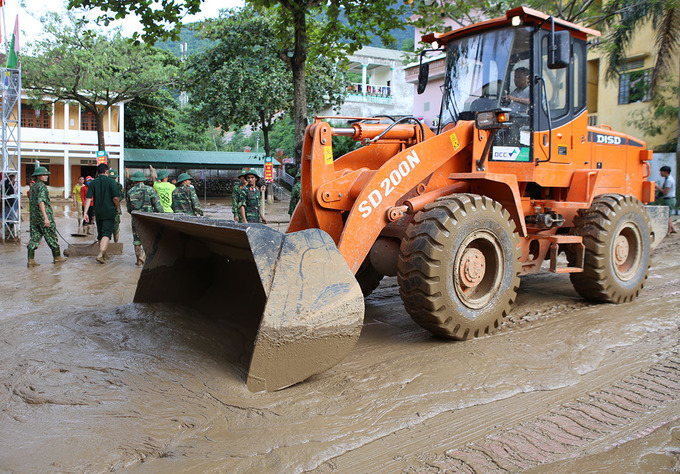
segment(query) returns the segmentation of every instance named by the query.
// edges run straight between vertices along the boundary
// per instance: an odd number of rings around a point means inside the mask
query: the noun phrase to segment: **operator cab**
[[[575,119],[586,113],[586,35],[600,33],[549,17],[527,8],[521,7],[509,11],[505,17],[440,35],[425,36],[424,41],[435,40],[446,45],[446,68],[438,134],[447,130],[461,120],[474,120],[478,112],[506,109],[510,112],[511,127],[496,130],[488,161],[540,162],[544,161],[569,162],[569,147],[559,145],[552,137],[554,130],[572,126]],[[554,31],[556,25],[560,28],[575,28],[577,34],[570,34],[569,30]]]

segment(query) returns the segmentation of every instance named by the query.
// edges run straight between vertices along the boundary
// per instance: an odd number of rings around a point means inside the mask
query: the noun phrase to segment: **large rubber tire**
[[[649,218],[641,202],[634,197],[615,194],[607,194],[596,197],[589,209],[580,211],[574,220],[573,234],[582,236],[586,250],[583,272],[570,274],[571,282],[578,293],[586,299],[597,302],[622,303],[630,301],[638,295],[647,279],[650,262],[651,227]],[[567,253],[570,260],[574,257]]]
[[[361,266],[355,275],[355,277],[361,288],[363,296],[366,297],[370,295],[379,285],[384,275],[376,271],[372,264],[367,259]]]
[[[487,197],[469,194],[456,194],[430,203],[416,215],[406,231],[406,236],[402,241],[398,269],[400,294],[407,311],[415,322],[436,335],[457,340],[463,340],[489,333],[498,328],[514,302],[519,284],[520,261],[519,237],[509,213],[497,202]]]

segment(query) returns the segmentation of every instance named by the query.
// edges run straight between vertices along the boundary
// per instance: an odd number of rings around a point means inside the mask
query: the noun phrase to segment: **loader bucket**
[[[294,384],[334,366],[350,352],[358,339],[363,322],[364,308],[362,292],[351,271],[329,235],[316,228],[284,235],[261,224],[238,224],[231,221],[175,214],[158,214],[134,212],[133,217],[147,256],[133,301],[142,303],[165,302],[189,305],[213,316],[223,317],[235,325],[251,347],[246,384],[250,391],[274,391]]]

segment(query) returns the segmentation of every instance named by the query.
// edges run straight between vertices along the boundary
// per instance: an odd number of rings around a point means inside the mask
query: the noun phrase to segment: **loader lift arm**
[[[398,203],[427,192],[428,179],[441,169],[442,179],[447,180],[451,170],[469,171],[475,127],[473,122],[460,122],[457,127],[436,137],[427,129],[424,142],[419,135],[421,129],[415,125],[397,125],[375,142],[333,161],[330,143],[335,130],[326,122],[318,121],[309,127],[304,149],[302,168],[302,198],[292,217],[288,232],[294,232],[310,226],[318,227],[328,233],[335,242],[351,271],[356,273],[383,229],[390,223],[389,212]],[[385,124],[362,124],[354,124],[355,133],[352,138],[363,140],[376,137],[387,128]],[[463,157],[456,161],[458,153]]]

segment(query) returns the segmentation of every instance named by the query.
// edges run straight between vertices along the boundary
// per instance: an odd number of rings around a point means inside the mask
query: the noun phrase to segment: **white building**
[[[352,83],[349,88],[345,101],[339,112],[334,112],[330,107],[321,112],[320,115],[337,115],[359,117],[370,117],[376,115],[412,115],[413,107],[413,86],[405,81],[403,61],[405,52],[401,51],[372,47],[364,47],[349,57],[350,62],[348,72],[354,76],[361,79]]]
[[[50,195],[68,198],[79,176],[95,176],[96,171],[98,144],[95,117],[93,113],[83,110],[79,103],[60,101],[54,102],[46,100],[43,106],[37,107],[25,97],[21,99],[21,180],[22,190],[27,190],[26,184],[30,179],[37,162],[51,172],[48,183]],[[105,147],[109,158],[108,165],[119,170],[119,175],[124,176],[123,144],[124,140],[124,107],[122,103],[110,107],[104,119],[104,131]]]

